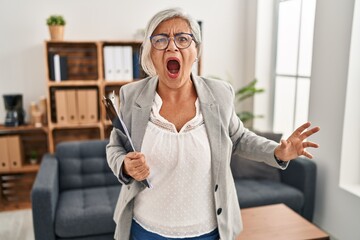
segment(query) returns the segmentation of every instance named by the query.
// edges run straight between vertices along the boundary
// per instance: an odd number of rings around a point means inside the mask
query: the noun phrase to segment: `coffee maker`
[[[20,94],[5,94],[7,95],[3,95],[4,102],[6,111],[5,126],[16,126],[23,125],[24,123],[25,111],[23,110],[23,106],[22,95]]]

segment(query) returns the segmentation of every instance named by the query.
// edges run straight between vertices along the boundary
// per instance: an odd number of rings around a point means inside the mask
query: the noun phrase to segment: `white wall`
[[[311,87],[309,117],[313,124],[321,126],[321,131],[316,135],[310,139],[320,144],[320,149],[312,151],[315,155],[318,168],[315,211],[314,222],[327,231],[337,239],[344,240],[355,240],[360,239],[360,198],[344,190],[339,187],[339,177],[341,153],[343,124],[345,103],[350,42],[353,12],[354,6],[354,0],[318,0],[316,13]]]
[[[360,97],[359,91],[360,87],[360,67],[359,69],[360,61],[360,0],[355,0],[355,4],[351,38],[351,42],[349,62],[349,67],[346,94],[346,101],[344,119],[344,124],[342,140],[341,161],[340,184],[341,187],[360,197],[360,151],[359,147],[360,141],[360,125],[358,124],[360,121],[360,111],[359,107]]]
[[[244,16],[246,12],[246,0],[239,1],[235,0],[211,1],[201,0],[194,1],[190,0],[130,0],[78,0],[74,1],[40,0],[25,1],[17,0],[0,0],[0,33],[0,124],[5,121],[5,112],[2,95],[8,93],[22,93],[24,100],[24,107],[27,112],[30,101],[37,101],[41,95],[46,95],[44,40],[49,38],[48,28],[45,24],[46,18],[51,14],[62,14],[67,21],[65,40],[111,40],[132,39],[137,30],[143,28],[154,13],[168,7],[182,7],[197,19],[203,21],[203,36],[204,42],[202,67],[204,76],[213,75],[226,78],[228,73],[233,79],[233,83],[236,88],[243,85],[244,77],[244,27],[245,23]]]
[[[261,94],[254,95],[254,115],[263,115],[263,118],[255,118],[253,128],[262,131],[272,131],[273,127],[273,116],[274,92],[275,86],[273,77],[275,65],[274,48],[276,44],[274,40],[274,8],[275,0],[257,0],[256,36],[255,67],[255,76],[258,81],[258,87],[266,90]]]
[[[315,156],[317,167],[316,198],[314,217],[314,222],[336,239],[343,240],[360,240],[360,198],[339,187],[341,151],[349,147],[342,147],[344,115],[348,73],[350,44],[354,5],[354,0],[317,0],[314,35],[312,74],[309,113],[309,119],[313,124],[321,127],[321,131],[309,139],[320,144],[320,148],[310,150]],[[272,57],[271,49],[272,29],[272,16],[271,1],[265,0],[257,0],[258,8],[257,18],[256,69],[255,74],[259,78],[261,86],[266,86],[271,91],[272,79],[271,63]],[[273,102],[271,95],[256,95],[254,112],[268,114],[273,108],[267,104]],[[254,127],[258,129],[271,130],[271,118],[256,119]],[[352,130],[354,133],[351,139],[356,140],[359,127],[353,126]],[[357,163],[347,167],[352,168],[359,166],[360,159],[354,159]],[[359,103],[355,102],[352,107],[359,108]],[[359,88],[355,90],[359,96]],[[359,151],[357,146],[353,151]],[[347,126],[350,131],[352,126]],[[359,156],[355,154],[349,157]]]

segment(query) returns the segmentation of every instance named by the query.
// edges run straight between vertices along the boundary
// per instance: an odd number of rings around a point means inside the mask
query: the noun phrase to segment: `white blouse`
[[[149,231],[171,238],[178,238],[193,237],[208,233],[216,229],[217,225],[215,211],[215,206],[211,181],[211,152],[202,114],[200,112],[198,100],[196,100],[196,116],[184,125],[178,133],[174,125],[168,121],[159,114],[162,104],[160,96],[157,93],[153,104],[149,123],[148,123],[144,137],[141,151],[145,156],[146,161],[150,168],[150,175],[148,179],[153,184],[153,189],[146,189],[136,196],[134,204],[134,219],[144,228]]]

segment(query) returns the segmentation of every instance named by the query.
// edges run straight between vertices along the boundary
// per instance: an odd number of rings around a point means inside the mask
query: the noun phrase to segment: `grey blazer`
[[[234,109],[234,92],[230,84],[219,80],[210,80],[202,77],[192,76],[200,104],[200,109],[203,115],[211,149],[212,173],[212,180],[214,192],[215,205],[218,227],[221,239],[227,240],[236,239],[242,229],[242,223],[237,195],[230,167],[230,160],[240,156],[259,161],[263,161],[269,165],[279,168],[283,168],[287,166],[280,166],[274,158],[274,149],[278,144],[256,135],[245,128],[237,116]],[[158,81],[157,77],[150,77],[121,87],[120,94],[121,103],[120,108],[120,113],[131,135],[136,150],[140,152],[143,139],[148,122]],[[146,188],[138,181],[131,181],[122,187],[114,214],[114,220],[117,225],[114,238],[118,240],[129,240],[131,224],[133,213],[134,199],[138,193]],[[120,131],[112,130],[110,140],[107,146],[107,162],[116,176],[124,184],[119,177],[120,169],[126,154],[127,147],[121,144],[123,135]]]

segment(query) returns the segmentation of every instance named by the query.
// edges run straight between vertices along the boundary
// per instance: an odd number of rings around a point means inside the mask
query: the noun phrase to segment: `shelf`
[[[30,209],[31,207],[32,206],[30,201],[18,202],[7,202],[3,201],[1,202],[0,203],[0,211],[10,211],[26,209]]]
[[[87,86],[91,87],[95,86],[96,87],[100,84],[99,81],[95,80],[64,80],[60,82],[50,81],[48,82],[48,86],[51,87],[78,87]]]
[[[104,86],[122,86],[129,83],[133,82],[135,81],[130,80],[132,81],[120,81],[122,80],[116,81],[108,81],[104,80],[103,83]]]
[[[33,166],[28,166],[24,168],[25,170],[21,172],[8,172],[0,175],[0,211],[9,210],[21,209],[26,208],[31,208],[31,200],[30,198],[32,186],[34,182],[36,177],[36,173],[38,170],[38,166]]]
[[[0,174],[5,174],[22,173],[28,173],[37,172],[39,168],[39,165],[37,164],[32,165],[28,164],[27,164],[23,166],[15,169],[5,170],[7,171],[1,171],[0,169]]]
[[[48,127],[36,127],[32,125],[23,125],[16,127],[10,127],[2,125],[0,125],[0,134],[4,135],[5,134],[11,134],[25,132],[37,131],[41,131],[47,133],[48,131]]]
[[[91,123],[75,124],[61,124],[53,123],[51,127],[51,129],[72,129],[76,128],[76,129],[93,128],[99,128],[101,127],[101,123],[99,122],[95,123]]]
[[[142,41],[130,40],[123,40],[119,41],[115,40],[111,40],[109,41],[101,41],[102,45],[131,45],[140,46],[142,43]]]

